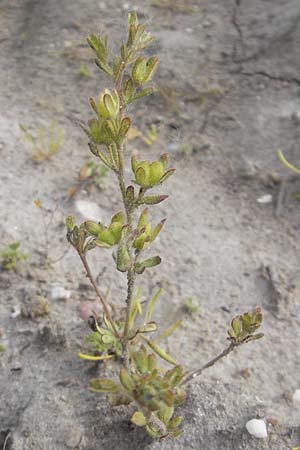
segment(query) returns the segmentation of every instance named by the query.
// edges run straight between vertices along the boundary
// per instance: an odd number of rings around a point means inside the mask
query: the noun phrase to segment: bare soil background
[[[91,450],[158,448],[169,449],[226,450],[259,449],[285,450],[300,446],[300,413],[290,401],[294,390],[300,387],[300,339],[299,205],[297,201],[300,184],[278,161],[277,150],[281,147],[289,160],[299,164],[300,107],[300,0],[214,0],[154,2],[146,1],[133,2],[86,0],[1,0],[0,5],[0,159],[1,194],[0,227],[1,250],[9,242],[18,241],[31,258],[15,272],[0,272],[0,311],[1,343],[6,349],[0,360],[0,448],[19,450],[58,450],[68,448]],[[78,220],[87,219],[77,211],[79,201],[93,202],[99,206],[100,220],[107,221],[120,206],[120,199],[112,179],[106,177],[104,189],[80,189],[73,202],[63,202],[87,156],[87,140],[77,123],[89,118],[88,98],[107,86],[107,81],[92,63],[93,56],[86,43],[86,36],[92,32],[109,33],[111,49],[116,49],[124,34],[128,9],[136,9],[157,38],[152,50],[160,55],[161,63],[155,80],[161,92],[132,108],[135,125],[145,133],[153,123],[160,129],[158,140],[150,147],[138,140],[129,142],[127,156],[134,150],[150,159],[167,150],[177,171],[166,186],[171,198],[156,210],[156,219],[168,217],[167,225],[157,244],[163,259],[162,265],[144,276],[143,282],[145,299],[160,285],[165,290],[157,317],[163,327],[182,315],[184,322],[168,349],[190,368],[198,367],[224,348],[227,328],[233,315],[261,305],[265,313],[264,340],[248,345],[208,371],[190,387],[189,398],[183,410],[186,431],[183,437],[173,442],[154,443],[140,430],[130,425],[128,411],[108,407],[104,397],[87,391],[88,380],[105,369],[78,359],[77,354],[88,328],[75,311],[80,300],[94,298],[77,257],[72,249],[57,263],[45,269],[41,263],[44,238],[43,221],[33,200],[39,198],[50,212],[60,205],[49,229],[50,257],[57,258],[68,249],[63,221],[67,213],[76,213]],[[26,123],[33,131],[55,118],[65,131],[62,149],[51,161],[38,165],[31,160],[21,137],[19,123]],[[103,289],[110,287],[113,301],[121,306],[125,293],[125,276],[115,273],[109,252],[92,252],[91,261]],[[246,433],[245,423],[254,416],[267,420],[269,435],[266,440],[257,440]],[[37,294],[47,296],[51,315],[41,318],[29,318]],[[54,282],[72,291],[67,301],[50,300]],[[200,309],[190,317],[181,307],[189,296]],[[80,62],[85,62],[91,73],[90,77],[78,76]],[[267,193],[272,195],[272,203],[260,204],[256,200]],[[21,307],[23,314],[13,319],[12,311]]]

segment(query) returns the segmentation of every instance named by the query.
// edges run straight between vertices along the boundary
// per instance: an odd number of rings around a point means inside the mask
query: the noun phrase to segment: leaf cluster
[[[20,261],[28,259],[29,255],[20,251],[20,244],[19,242],[15,242],[8,245],[7,246],[0,254],[0,258],[1,268],[4,270],[11,270],[15,269],[15,268]]]

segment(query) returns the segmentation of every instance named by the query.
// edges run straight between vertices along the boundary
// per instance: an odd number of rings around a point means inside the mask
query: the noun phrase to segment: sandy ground
[[[284,450],[300,446],[300,411],[292,403],[293,392],[300,387],[300,346],[299,198],[300,184],[278,161],[277,150],[281,147],[290,161],[299,162],[300,108],[300,0],[210,0],[156,2],[161,6],[156,7],[149,1],[132,2],[87,0],[2,0],[0,4],[0,108],[1,248],[16,240],[31,257],[15,272],[0,272],[0,311],[1,343],[6,349],[0,360],[0,448],[19,450],[58,450],[68,448],[91,450],[158,448],[168,449],[223,450],[261,449]],[[98,94],[107,81],[92,64],[93,56],[86,44],[86,36],[91,32],[109,33],[112,50],[122,38],[127,10],[135,7],[157,38],[154,48],[162,60],[156,79],[160,92],[132,109],[135,125],[145,133],[153,123],[160,129],[157,142],[148,147],[140,139],[129,142],[127,155],[136,150],[150,159],[167,150],[177,171],[166,186],[171,198],[156,210],[157,219],[168,217],[167,224],[156,245],[163,258],[162,266],[143,277],[145,299],[160,285],[165,289],[157,319],[164,328],[177,316],[185,320],[168,347],[188,368],[198,367],[224,348],[231,316],[260,305],[265,314],[264,339],[249,345],[208,371],[192,387],[184,411],[186,433],[175,442],[155,443],[129,423],[129,411],[110,410],[104,398],[87,391],[88,380],[103,370],[78,359],[77,354],[88,328],[77,316],[76,308],[80,299],[94,298],[75,253],[71,250],[58,262],[47,268],[42,266],[45,233],[41,213],[32,201],[39,198],[49,213],[58,208],[49,229],[49,258],[57,258],[68,250],[63,222],[65,216],[73,211],[80,221],[86,219],[78,211],[78,202],[86,201],[98,204],[100,219],[107,220],[121,206],[114,181],[106,176],[103,189],[83,187],[70,203],[64,200],[88,154],[87,141],[77,122],[89,118],[88,98]],[[39,165],[31,161],[18,124],[24,123],[34,132],[54,119],[65,132],[62,148],[52,160]],[[113,301],[121,306],[125,293],[125,276],[115,273],[109,252],[91,253],[91,261],[103,289],[110,288]],[[254,416],[267,420],[269,435],[265,440],[255,439],[246,432],[245,423]],[[37,294],[49,298],[50,315],[39,318],[29,318]],[[72,293],[67,301],[51,300],[52,283],[59,283]],[[188,297],[200,308],[191,317],[181,307]],[[81,62],[89,68],[90,77],[79,76]],[[257,199],[268,194],[272,196],[270,204],[258,203]],[[23,313],[15,318],[10,315],[21,306]]]

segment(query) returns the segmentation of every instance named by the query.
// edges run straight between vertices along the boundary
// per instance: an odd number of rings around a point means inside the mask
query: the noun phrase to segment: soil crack
[[[277,81],[284,82],[290,84],[297,84],[299,87],[300,85],[300,79],[294,77],[290,78],[273,75],[268,73],[269,72],[262,71],[248,72],[241,70],[240,73],[241,75],[251,77],[258,76],[262,76],[269,79],[273,81]]]

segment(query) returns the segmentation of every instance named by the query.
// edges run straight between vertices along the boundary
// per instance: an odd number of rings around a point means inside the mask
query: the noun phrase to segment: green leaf
[[[142,202],[147,205],[155,205],[160,203],[169,197],[167,196],[169,195],[152,195],[154,196],[150,196],[144,197],[142,198]]]
[[[131,418],[131,422],[138,426],[142,427],[146,425],[147,422],[145,417],[142,412],[136,411]]]
[[[161,287],[156,293],[149,303],[148,307],[146,311],[145,318],[145,323],[148,323],[151,319],[153,312],[155,306],[162,292],[162,291]]]
[[[167,180],[176,170],[177,169],[169,169],[168,171],[164,173],[160,180],[160,184]]]
[[[113,71],[110,66],[99,59],[95,59],[95,64],[103,71],[108,75],[111,77],[113,77],[114,76]]]
[[[142,314],[142,310],[140,300],[142,288],[142,286],[139,286],[135,297],[132,304],[132,308],[130,313],[129,324],[129,330],[131,330],[133,328],[137,313]]]
[[[128,103],[131,103],[152,94],[154,91],[155,90],[151,87],[141,90],[137,93],[131,97]]]
[[[182,321],[183,320],[179,320],[173,324],[162,334],[156,339],[155,340],[156,343],[168,338],[170,335],[174,333],[177,328],[181,325]]]
[[[93,391],[102,392],[108,392],[113,393],[118,392],[120,388],[118,384],[111,380],[107,379],[91,379],[90,382],[90,386]]]
[[[134,389],[135,385],[135,384],[131,376],[128,371],[125,367],[122,367],[119,374],[120,381],[123,386],[126,390],[132,391]]]
[[[122,121],[120,127],[119,133],[122,139],[124,139],[126,136],[128,132],[131,125],[131,121],[129,117],[125,117]]]
[[[124,272],[128,271],[131,267],[131,259],[128,248],[126,244],[121,244],[118,249],[117,251],[117,255],[116,259],[117,269],[122,272]]]
[[[161,259],[159,256],[155,256],[142,261],[140,261],[136,263],[134,267],[135,271],[137,274],[141,274],[144,272],[146,268],[151,268],[156,266],[160,264],[161,263]]]
[[[154,342],[149,340],[144,337],[142,337],[143,339],[155,353],[163,359],[171,364],[176,365],[177,365],[177,362],[164,350],[160,347]]]

